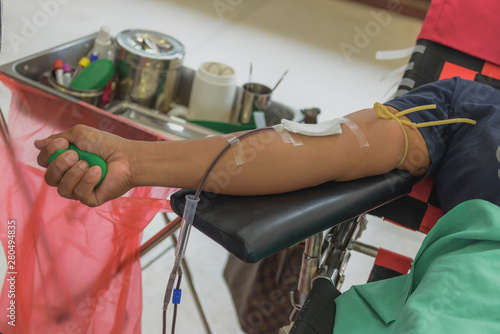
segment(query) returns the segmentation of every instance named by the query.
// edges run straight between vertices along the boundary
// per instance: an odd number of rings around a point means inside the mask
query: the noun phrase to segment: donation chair
[[[364,253],[386,258],[376,262],[368,281],[392,277],[406,273],[411,265],[411,259],[396,256],[391,258],[391,252],[376,249],[356,241],[365,224],[363,215],[367,213],[373,214],[426,234],[442,215],[431,181],[427,179],[415,186],[417,179],[402,170],[395,170],[386,174],[345,182],[328,182],[314,187],[283,194],[245,197],[208,194],[202,194],[200,204],[193,225],[238,258],[246,262],[254,263],[306,239],[299,288],[308,294],[293,325],[283,329],[281,333],[332,333],[335,315],[335,298],[340,295],[338,288],[342,282],[344,270],[351,250],[358,250]],[[445,46],[426,40],[419,40],[397,91],[397,96],[426,83],[456,76],[485,83],[500,88],[500,68],[494,65]],[[185,189],[174,194],[171,201],[172,209],[181,216],[184,208],[184,197],[195,192]],[[321,233],[329,229],[327,237],[323,240]],[[323,255],[324,261],[319,263]]]

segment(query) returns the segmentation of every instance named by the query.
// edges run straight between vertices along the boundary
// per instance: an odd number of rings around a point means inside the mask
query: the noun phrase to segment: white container
[[[110,35],[110,29],[106,26],[102,26],[94,42],[94,46],[88,57],[90,59],[95,55],[98,59],[102,58],[106,58],[114,62],[115,60],[115,53],[114,48],[113,41]]]
[[[224,122],[229,122],[230,120],[236,93],[236,78],[234,70],[230,67],[224,64],[213,62],[207,62],[202,64],[196,72],[193,82],[189,104],[188,118],[192,120],[200,120]]]

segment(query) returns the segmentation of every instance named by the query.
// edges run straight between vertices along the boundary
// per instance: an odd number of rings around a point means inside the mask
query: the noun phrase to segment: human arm
[[[205,190],[234,195],[253,195],[285,192],[316,185],[328,181],[344,181],[387,172],[395,168],[403,156],[405,142],[403,132],[397,121],[380,119],[372,109],[365,109],[346,116],[357,124],[370,145],[362,148],[350,129],[342,124],[342,134],[319,137],[312,137],[293,134],[294,138],[302,141],[303,145],[297,146],[284,143],[280,135],[274,130],[256,133],[241,141],[246,161],[243,165],[237,166],[232,151],[225,154],[217,164],[208,180]],[[58,192],[65,197],[79,200],[86,205],[95,206],[121,195],[134,186],[159,186],[189,188],[197,188],[210,163],[228,143],[224,137],[220,136],[196,140],[156,142],[144,142],[128,140],[82,126],[77,127],[34,143],[41,150],[38,161],[41,166],[48,167],[45,180],[49,185],[58,187]],[[97,167],[90,168],[82,162],[76,162],[74,152],[65,152],[48,166],[48,158],[58,149],[68,147],[70,141],[81,149],[102,156],[108,164],[108,174],[100,186],[94,189],[101,175]],[[426,145],[418,130],[407,129],[409,146],[408,157],[419,155],[418,162],[408,158],[399,168],[410,171],[414,175],[420,175],[429,163]],[[98,172],[92,176],[91,171]],[[390,107],[391,112],[397,111]]]

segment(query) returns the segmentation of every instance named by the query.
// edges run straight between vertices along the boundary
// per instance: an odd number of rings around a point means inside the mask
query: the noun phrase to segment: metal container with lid
[[[116,38],[117,49],[116,54],[117,63],[119,99],[132,101],[146,107],[167,112],[174,97],[178,70],[182,65],[185,52],[184,46],[177,40],[167,35],[157,32],[145,30],[127,30],[118,34]]]

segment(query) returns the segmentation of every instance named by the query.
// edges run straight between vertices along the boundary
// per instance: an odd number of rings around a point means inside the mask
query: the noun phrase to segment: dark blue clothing
[[[500,91],[487,85],[458,78],[453,78],[432,83],[419,87],[394,100],[384,103],[401,111],[413,107],[429,104],[436,104],[438,109],[423,110],[406,115],[410,120],[417,123],[455,118],[469,118],[477,121],[476,125],[461,123],[419,128],[426,142],[431,158],[431,164],[428,172],[434,181],[438,197],[445,213],[460,203],[472,199],[483,199],[500,206]],[[406,159],[413,159],[410,155]]]

